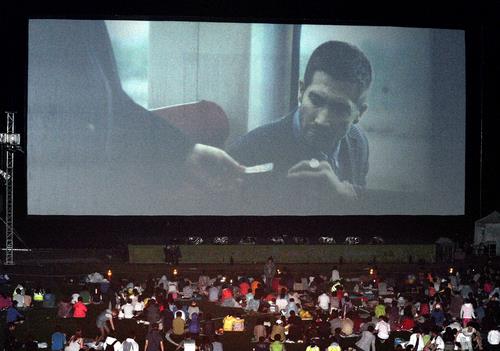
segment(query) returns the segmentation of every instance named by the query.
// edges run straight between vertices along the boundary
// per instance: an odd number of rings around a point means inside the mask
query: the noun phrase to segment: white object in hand
[[[263,164],[250,167],[246,167],[244,171],[245,175],[246,174],[265,173],[273,170],[274,164],[272,163],[267,163]]]

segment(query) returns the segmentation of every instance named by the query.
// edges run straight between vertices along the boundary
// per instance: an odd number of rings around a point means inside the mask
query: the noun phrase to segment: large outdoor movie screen
[[[30,19],[29,26],[27,117],[27,194],[29,215],[146,215],[179,216],[358,215],[464,215],[466,94],[465,31],[448,29],[310,24],[237,23],[228,22]]]

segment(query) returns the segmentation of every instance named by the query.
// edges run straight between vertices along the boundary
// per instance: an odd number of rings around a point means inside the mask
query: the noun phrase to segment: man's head
[[[348,43],[337,41],[328,41],[316,48],[309,59],[304,76],[304,81],[299,82],[299,93],[300,119],[302,135],[306,143],[323,152],[330,152],[348,132],[353,124],[357,123],[367,108],[366,100],[367,94],[372,78],[372,71],[370,63],[366,56],[356,47]]]

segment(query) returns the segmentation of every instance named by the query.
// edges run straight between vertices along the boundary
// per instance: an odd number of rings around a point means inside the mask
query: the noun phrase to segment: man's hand
[[[239,185],[245,168],[239,164],[223,150],[210,146],[196,143],[186,160],[185,165],[189,182],[194,185],[208,191],[215,192],[221,192],[235,190]]]
[[[342,200],[350,202],[354,202],[357,198],[356,193],[352,185],[346,181],[341,182],[327,161],[320,161],[314,159],[310,160],[305,160],[298,163],[291,167],[288,171],[287,178],[297,183],[297,185],[304,194],[310,194],[318,197],[318,201],[322,199],[328,201]]]

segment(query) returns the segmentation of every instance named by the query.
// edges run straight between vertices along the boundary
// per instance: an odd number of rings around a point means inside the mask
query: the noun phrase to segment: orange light
[[[108,279],[111,279],[112,275],[112,273],[111,269],[108,269],[107,274]]]
[[[374,269],[372,268],[370,268],[369,273],[371,275],[375,274],[374,273]]]
[[[174,268],[173,270],[173,274],[175,277],[178,273],[177,269]]]

